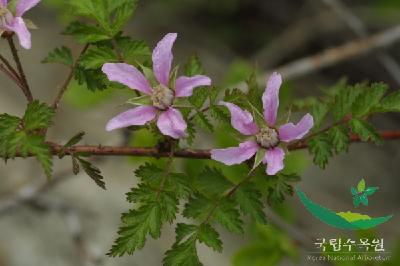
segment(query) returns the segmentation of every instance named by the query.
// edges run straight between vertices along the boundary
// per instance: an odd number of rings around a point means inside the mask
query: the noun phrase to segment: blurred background
[[[283,103],[295,98],[318,95],[320,90],[333,85],[343,77],[350,83],[384,81],[394,90],[400,87],[400,43],[399,30],[381,34],[400,26],[400,2],[396,0],[334,0],[299,0],[295,1],[235,0],[204,1],[198,0],[153,0],[139,2],[134,18],[126,28],[126,34],[138,39],[144,39],[152,49],[166,32],[179,32],[179,37],[174,48],[175,64],[184,64],[193,52],[199,56],[207,73],[218,85],[235,87],[256,69],[262,81],[266,79],[264,74],[276,69],[282,70],[285,80]],[[164,226],[161,239],[147,241],[145,248],[122,258],[109,258],[105,255],[115,238],[120,221],[120,214],[130,208],[123,195],[137,183],[132,170],[147,159],[116,157],[99,158],[95,164],[102,170],[107,187],[106,191],[101,190],[84,173],[73,177],[69,160],[55,160],[55,183],[48,185],[40,167],[34,160],[19,159],[0,164],[0,265],[10,266],[119,265],[161,265],[163,254],[174,243],[174,226]],[[358,210],[373,216],[394,214],[392,220],[367,233],[384,239],[385,248],[392,253],[392,261],[386,265],[400,265],[399,235],[400,209],[399,178],[400,140],[377,146],[370,144],[354,144],[347,155],[334,157],[324,171],[313,165],[306,152],[293,152],[288,160],[289,168],[301,172],[302,180],[298,185],[315,201],[335,210],[348,210],[353,207],[349,189],[363,177],[368,184],[381,187],[368,206]],[[306,257],[313,248],[313,239],[347,237],[357,239],[360,235],[331,228],[311,216],[295,196],[266,210],[270,225],[262,226],[246,223],[246,235],[232,235],[220,228],[225,250],[220,254],[199,245],[199,257],[204,264],[212,266],[237,265],[261,266],[266,265],[381,265],[375,262],[343,263],[309,262]],[[140,131],[128,137],[121,131],[106,132],[104,128],[107,120],[126,107],[120,105],[133,95],[129,91],[113,89],[92,93],[74,82],[69,89],[56,116],[56,122],[49,133],[49,138],[62,143],[81,130],[85,131],[87,144],[120,145],[124,143],[135,145],[153,145],[149,132]],[[40,29],[33,31],[33,47],[31,51],[20,50],[23,64],[35,96],[47,102],[53,100],[68,71],[61,66],[43,65],[39,62],[55,47],[66,45],[78,53],[81,48],[68,37],[59,34],[69,21],[68,13],[62,11],[62,6],[66,1],[46,0],[27,14]],[[0,75],[0,113],[23,114],[25,101],[17,87]],[[312,57],[331,48],[349,44],[355,44],[352,54],[343,56],[338,49],[329,64],[324,64],[320,57]],[[374,119],[373,123],[381,130],[400,128],[399,115],[388,114]],[[194,145],[201,148],[226,145],[231,141],[221,134],[214,144],[205,132]],[[364,49],[375,37],[393,39],[385,49]],[[178,165],[193,174],[207,161],[197,160]],[[298,70],[291,62],[303,58],[311,58],[312,67]],[[2,42],[0,49],[2,55],[8,56],[8,47]],[[235,169],[223,169],[232,175],[239,175]]]

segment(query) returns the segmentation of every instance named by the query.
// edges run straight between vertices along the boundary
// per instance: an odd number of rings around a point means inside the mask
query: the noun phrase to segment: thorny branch
[[[52,153],[55,156],[59,154],[62,149],[66,156],[67,155],[77,154],[81,153],[96,156],[127,156],[150,157],[160,158],[162,157],[170,157],[170,151],[166,150],[161,150],[156,147],[147,147],[149,148],[122,146],[78,145],[63,149],[63,145],[52,142],[46,142],[50,145]],[[181,149],[174,151],[173,156],[179,158],[206,159],[211,159],[210,150],[206,149]],[[383,140],[391,140],[400,139],[400,130],[389,130],[387,131],[381,131],[379,134]],[[308,147],[307,141],[300,141],[289,145],[288,150],[295,150],[304,149]],[[361,140],[357,135],[350,135],[350,142],[360,142]],[[17,153],[15,157],[21,157],[21,154]]]

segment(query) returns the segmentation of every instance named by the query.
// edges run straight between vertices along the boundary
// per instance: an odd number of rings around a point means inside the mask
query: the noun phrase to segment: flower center
[[[265,127],[260,130],[260,131],[256,136],[256,140],[258,144],[262,146],[264,148],[271,148],[276,147],[279,143],[279,139],[277,131],[275,129],[267,127]]]
[[[151,96],[151,100],[152,100],[154,106],[162,110],[164,110],[173,104],[174,94],[172,90],[171,90],[167,87],[161,84],[153,88],[153,92]]]
[[[6,6],[0,6],[0,28],[4,27],[7,23],[11,21],[13,17],[12,13],[10,12]]]

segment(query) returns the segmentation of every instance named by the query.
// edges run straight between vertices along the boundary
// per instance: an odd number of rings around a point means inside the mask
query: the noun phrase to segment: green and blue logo
[[[323,222],[333,227],[346,230],[360,230],[372,228],[386,222],[391,219],[393,215],[382,216],[373,218],[367,215],[349,211],[345,212],[335,212],[314,202],[306,196],[307,195],[298,188],[296,188],[296,192],[300,200],[307,210],[314,216]],[[378,189],[378,187],[366,187],[365,180],[363,179],[358,183],[357,188],[351,186],[351,192],[353,199],[353,205],[357,208],[361,204],[368,207],[368,197],[373,195]]]

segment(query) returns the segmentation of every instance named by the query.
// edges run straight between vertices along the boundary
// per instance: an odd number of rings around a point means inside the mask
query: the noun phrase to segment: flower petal
[[[168,86],[169,77],[173,58],[172,51],[172,47],[177,37],[177,33],[169,33],[163,37],[163,38],[157,45],[153,51],[152,57],[154,74],[156,77],[159,83]]]
[[[200,86],[210,86],[211,84],[211,80],[209,77],[202,75],[195,75],[197,76],[190,77],[182,76],[178,78],[177,79],[175,85],[175,96],[178,97],[188,97],[192,95],[193,91],[194,88]]]
[[[21,46],[26,49],[30,49],[31,47],[31,35],[27,28],[25,23],[23,19],[20,17],[16,17],[12,19],[11,23],[10,23],[4,26],[8,30],[15,32],[19,40]]]
[[[246,110],[242,110],[241,108],[234,104],[228,102],[224,102],[222,101],[218,104],[226,106],[229,110],[231,114],[231,123],[234,128],[244,135],[252,135],[257,134],[259,130],[251,114]]]
[[[8,0],[0,0],[0,6],[5,7],[3,6],[7,6],[8,2]]]
[[[215,149],[211,150],[211,157],[212,159],[223,163],[227,165],[239,164],[253,157],[259,148],[258,144],[256,142],[252,141],[247,141],[240,144],[239,147],[234,147],[223,149]]]
[[[267,164],[266,169],[266,173],[269,175],[274,175],[278,172],[282,170],[284,167],[284,163],[283,165],[285,155],[284,151],[279,147],[276,147],[271,149],[267,149],[264,160],[263,161],[264,164]]]
[[[280,140],[285,142],[289,142],[293,140],[297,140],[303,138],[309,131],[313,126],[313,117],[309,114],[305,114],[302,119],[295,125],[292,123],[288,123],[284,125],[282,125],[279,129],[279,136]]]
[[[156,107],[150,106],[140,106],[135,108],[134,108],[120,114],[113,118],[107,123],[106,130],[109,131],[116,129],[121,128],[127,127],[135,125],[143,125],[152,120],[156,117],[157,111]]]
[[[149,83],[142,73],[137,69],[133,66],[123,63],[107,63],[103,65],[102,70],[108,77],[109,81],[115,81],[123,84],[129,87],[129,88],[137,90],[148,95],[152,94],[152,89]]]
[[[264,116],[265,120],[269,126],[273,127],[275,125],[279,103],[279,90],[282,83],[282,78],[280,74],[276,72],[274,72],[269,79],[267,83],[267,86],[263,95],[262,98],[264,112]]]
[[[21,17],[25,12],[37,5],[40,1],[41,0],[19,0],[16,6],[16,15],[17,17]]]
[[[186,121],[183,118],[182,114],[177,110],[171,107],[169,107],[167,111],[163,112],[159,117],[157,123],[157,125],[162,134],[169,136],[176,139],[183,138],[187,135],[185,131],[187,127]]]

